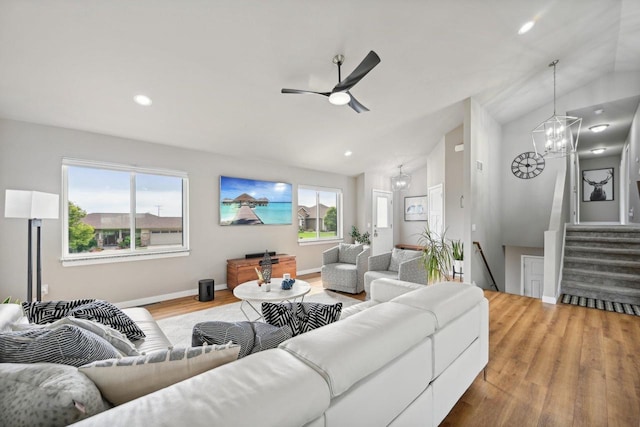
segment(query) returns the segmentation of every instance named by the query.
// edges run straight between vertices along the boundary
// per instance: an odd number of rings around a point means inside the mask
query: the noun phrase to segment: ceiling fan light
[[[340,106],[348,104],[351,100],[351,98],[349,94],[345,92],[333,92],[335,93],[331,93],[329,97],[329,101],[331,104]]]

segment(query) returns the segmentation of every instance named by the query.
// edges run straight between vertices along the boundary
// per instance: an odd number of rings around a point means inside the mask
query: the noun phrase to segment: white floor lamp
[[[41,229],[42,219],[57,219],[59,216],[59,196],[55,194],[32,191],[11,190],[7,189],[5,195],[5,218],[19,218],[28,219],[28,245],[27,280],[28,284],[27,293],[27,301],[31,302],[33,298],[32,293],[32,284],[33,280],[32,275],[32,260],[33,256],[32,249],[32,228],[37,227],[37,282],[36,295],[37,301],[41,300],[42,285],[41,266]]]

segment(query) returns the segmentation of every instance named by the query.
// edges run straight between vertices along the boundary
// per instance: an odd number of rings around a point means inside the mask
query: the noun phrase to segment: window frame
[[[61,170],[62,174],[62,255],[61,260],[63,266],[69,266],[124,262],[171,257],[188,256],[190,252],[189,239],[189,181],[187,172],[172,170],[140,167],[122,164],[67,158],[63,158]],[[115,252],[69,253],[69,204],[68,167],[79,167],[124,172],[129,173],[130,219],[129,232],[135,236],[136,230],[136,183],[135,178],[137,174],[159,175],[180,178],[182,182],[182,244],[169,247],[150,249],[146,250],[142,253],[136,251],[135,239],[131,239],[132,247]]]
[[[319,221],[316,221],[316,237],[314,238],[297,239],[299,246],[330,243],[343,241],[344,237],[343,232],[343,189],[300,184],[297,187],[297,191],[296,195],[297,199],[296,208],[296,225],[298,225],[296,233],[298,233],[299,227],[297,213],[300,205],[299,200],[299,194],[300,190],[308,190],[316,192],[316,218],[317,216],[317,209],[320,203],[319,198],[319,192],[329,192],[336,193],[337,227],[337,235],[329,238],[320,238]]]

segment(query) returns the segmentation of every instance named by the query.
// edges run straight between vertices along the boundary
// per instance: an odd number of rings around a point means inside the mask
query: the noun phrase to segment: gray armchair
[[[394,248],[392,252],[368,257],[368,269],[364,276],[364,290],[369,297],[371,281],[380,278],[391,278],[425,285],[428,283],[427,274],[423,264],[422,255],[422,251],[406,250]]]
[[[323,288],[357,294],[364,290],[364,275],[367,270],[368,260],[370,253],[370,248],[363,248],[363,245],[341,244],[323,252],[323,263],[321,271],[321,276]]]

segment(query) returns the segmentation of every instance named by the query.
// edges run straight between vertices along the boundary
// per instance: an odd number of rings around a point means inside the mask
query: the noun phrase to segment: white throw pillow
[[[84,365],[78,369],[92,380],[102,393],[103,397],[115,405],[121,404],[153,392],[237,359],[241,346],[229,344],[221,346],[210,346],[181,348],[155,351],[146,355],[103,360]]]

